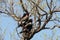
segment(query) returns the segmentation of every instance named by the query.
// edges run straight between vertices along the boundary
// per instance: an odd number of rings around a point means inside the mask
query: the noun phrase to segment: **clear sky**
[[[0,31],[0,34],[1,34],[2,38],[4,38],[4,40],[19,40],[19,38],[15,30],[16,30],[16,28],[18,25],[17,25],[17,21],[14,20],[13,18],[5,14],[2,14],[0,15],[0,29],[1,31]],[[43,30],[35,34],[34,37],[31,40],[57,40],[58,37],[58,40],[60,40],[60,28],[58,28],[57,27],[52,30],[48,29]],[[23,11],[21,11],[23,9],[19,8],[20,6],[17,5],[17,6],[15,6],[15,9],[16,9],[15,12],[16,13],[16,10],[20,10],[20,11],[18,11],[18,14],[21,15],[23,14]],[[50,26],[54,24],[51,22],[47,26],[49,27]],[[57,15],[60,17],[60,14]],[[59,3],[59,2],[58,2]],[[20,13],[20,14],[19,13]],[[2,33],[2,34],[1,33]]]
[[[10,40],[19,39],[18,35],[16,33],[15,28],[17,27],[17,23],[13,18],[6,15],[0,15],[0,27],[1,27],[4,38],[4,40]],[[60,28],[56,28],[52,30],[48,29],[43,30],[35,34],[33,38],[30,40],[51,40],[53,37],[53,40],[56,40],[58,36],[58,39],[60,40]],[[0,30],[0,32],[1,32],[1,31]],[[14,38],[14,36],[15,36],[15,37]]]

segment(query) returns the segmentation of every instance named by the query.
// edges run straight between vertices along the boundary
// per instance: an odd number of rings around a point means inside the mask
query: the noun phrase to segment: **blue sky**
[[[15,21],[12,17],[5,14],[2,14],[0,15],[0,28],[1,28],[0,34],[3,35],[4,38],[4,40],[19,40],[19,38],[16,32],[16,28],[18,25],[17,25],[17,21]],[[51,30],[50,29],[46,29],[39,32],[35,34],[34,37],[31,40],[56,40],[58,38],[58,40],[60,40],[60,28],[58,28],[57,27],[55,29]],[[20,10],[18,11],[18,14],[17,14],[18,16],[23,14],[22,8],[20,8],[20,6],[18,5],[14,7],[14,9],[17,9],[15,10],[15,14],[16,14],[16,10]],[[49,26],[52,26],[53,24],[51,21],[47,26],[49,27]],[[60,14],[58,14],[58,17]],[[20,13],[20,14],[19,14]],[[19,14],[19,15],[18,15]],[[1,34],[2,33],[2,34]]]
[[[0,18],[1,20],[0,20],[0,26],[2,28],[2,32],[4,32],[3,34],[4,34],[4,40],[13,40],[14,37],[11,37],[11,34],[13,34],[13,32],[14,32],[14,35],[13,36],[16,36],[16,38],[18,38],[19,39],[17,35],[16,32],[13,31],[15,30],[16,27],[17,27],[17,21],[14,20],[13,18],[6,15],[0,15]],[[35,34],[34,37],[31,40],[45,40],[45,39],[48,40],[51,39],[53,37],[53,40],[55,40],[57,36],[60,38],[60,29],[59,28],[55,28],[55,29],[51,30],[50,29],[45,29],[45,30],[43,30]],[[5,32],[4,31],[5,31]]]

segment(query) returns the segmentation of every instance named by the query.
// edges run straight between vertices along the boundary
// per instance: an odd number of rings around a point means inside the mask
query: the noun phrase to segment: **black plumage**
[[[23,28],[23,30],[20,33],[26,32],[27,33],[31,31],[33,24],[32,24],[32,19],[30,19],[26,23],[27,26]],[[28,23],[29,23],[29,24]],[[28,25],[27,24],[28,24]]]
[[[25,25],[26,25],[26,21],[27,22],[29,18],[29,14],[28,13],[24,13],[24,14],[21,18],[21,23],[19,23],[18,27]]]
[[[32,23],[32,19],[29,19],[27,23],[28,25],[26,26],[27,32],[31,31],[33,24]],[[28,24],[28,23],[29,23],[30,24]]]

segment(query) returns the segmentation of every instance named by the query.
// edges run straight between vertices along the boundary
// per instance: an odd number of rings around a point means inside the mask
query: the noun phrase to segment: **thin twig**
[[[30,1],[34,4],[40,9],[44,12],[47,13],[47,12],[37,5],[35,2],[32,1]]]

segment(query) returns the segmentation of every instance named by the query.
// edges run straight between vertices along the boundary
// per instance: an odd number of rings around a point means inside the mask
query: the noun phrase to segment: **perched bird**
[[[31,31],[33,24],[32,23],[32,19],[30,19],[27,24],[29,24],[25,27],[29,30],[27,31]]]
[[[22,15],[20,22],[19,20],[19,24],[18,27],[25,25],[26,25],[27,20],[28,22],[29,17],[29,13],[24,13],[23,17]]]
[[[27,21],[29,18],[29,13],[25,13],[22,17],[21,21]]]
[[[26,26],[25,24],[24,28],[20,33],[26,32],[27,33],[31,31],[33,24],[32,23],[32,19],[30,19],[29,21],[28,19]]]
[[[26,33],[30,31],[31,31],[33,23],[32,25],[32,19],[29,19],[29,13],[27,13],[23,15],[20,21],[20,23],[18,27],[21,26],[23,27],[23,29],[20,33],[26,32]]]

